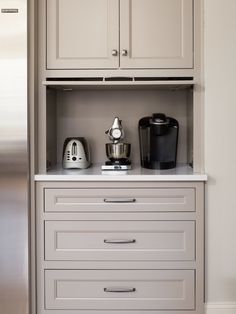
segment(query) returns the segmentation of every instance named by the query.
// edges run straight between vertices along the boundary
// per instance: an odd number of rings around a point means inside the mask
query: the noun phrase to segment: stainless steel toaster
[[[65,139],[63,150],[63,168],[68,169],[84,169],[89,167],[90,165],[90,153],[88,143],[84,137],[70,137]]]

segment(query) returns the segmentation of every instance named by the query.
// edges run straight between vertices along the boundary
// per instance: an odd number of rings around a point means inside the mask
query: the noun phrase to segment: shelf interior
[[[91,157],[92,164],[103,163],[107,160],[105,150],[105,145],[109,140],[105,132],[111,125],[116,116],[120,118],[125,132],[125,137],[124,142],[131,143],[131,160],[134,165],[140,163],[140,157],[138,125],[139,119],[146,116],[150,116],[154,113],[160,112],[176,119],[179,123],[179,136],[177,158],[177,163],[186,164],[193,162],[193,89],[162,90],[130,89],[89,90],[82,88],[79,90],[67,91],[49,86],[45,86],[46,94],[46,136],[45,140],[46,150],[46,157],[43,162],[44,166],[40,168],[40,171],[50,166],[62,163],[63,146],[64,142],[67,137],[85,137],[90,145]]]

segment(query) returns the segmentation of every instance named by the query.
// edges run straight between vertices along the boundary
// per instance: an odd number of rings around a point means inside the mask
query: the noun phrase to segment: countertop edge
[[[74,181],[78,182],[83,181],[102,181],[100,182],[109,181],[118,181],[133,182],[138,181],[142,182],[146,181],[153,182],[163,182],[170,181],[174,182],[174,181],[178,182],[189,181],[207,181],[209,177],[205,174],[182,175],[112,175],[108,174],[98,175],[60,175],[38,174],[34,176],[35,181],[61,181],[65,182],[70,181]]]

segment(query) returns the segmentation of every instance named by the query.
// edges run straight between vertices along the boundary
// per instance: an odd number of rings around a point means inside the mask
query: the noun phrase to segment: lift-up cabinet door
[[[121,68],[193,68],[193,0],[120,0],[120,43],[121,55],[120,60]]]
[[[47,68],[50,69],[109,68],[117,68],[119,64],[118,54],[119,16],[119,0],[47,0]]]

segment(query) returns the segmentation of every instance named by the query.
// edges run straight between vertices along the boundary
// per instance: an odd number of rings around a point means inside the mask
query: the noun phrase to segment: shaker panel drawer
[[[195,308],[194,290],[195,274],[194,270],[45,270],[45,308],[51,310],[134,310],[191,310]]]
[[[45,221],[45,260],[101,260],[105,261],[110,260],[116,261],[121,260],[195,260],[195,221]]]
[[[174,188],[126,189],[117,189],[101,188],[99,189],[45,189],[45,211],[48,212],[160,212],[191,211],[195,211],[195,188]]]

